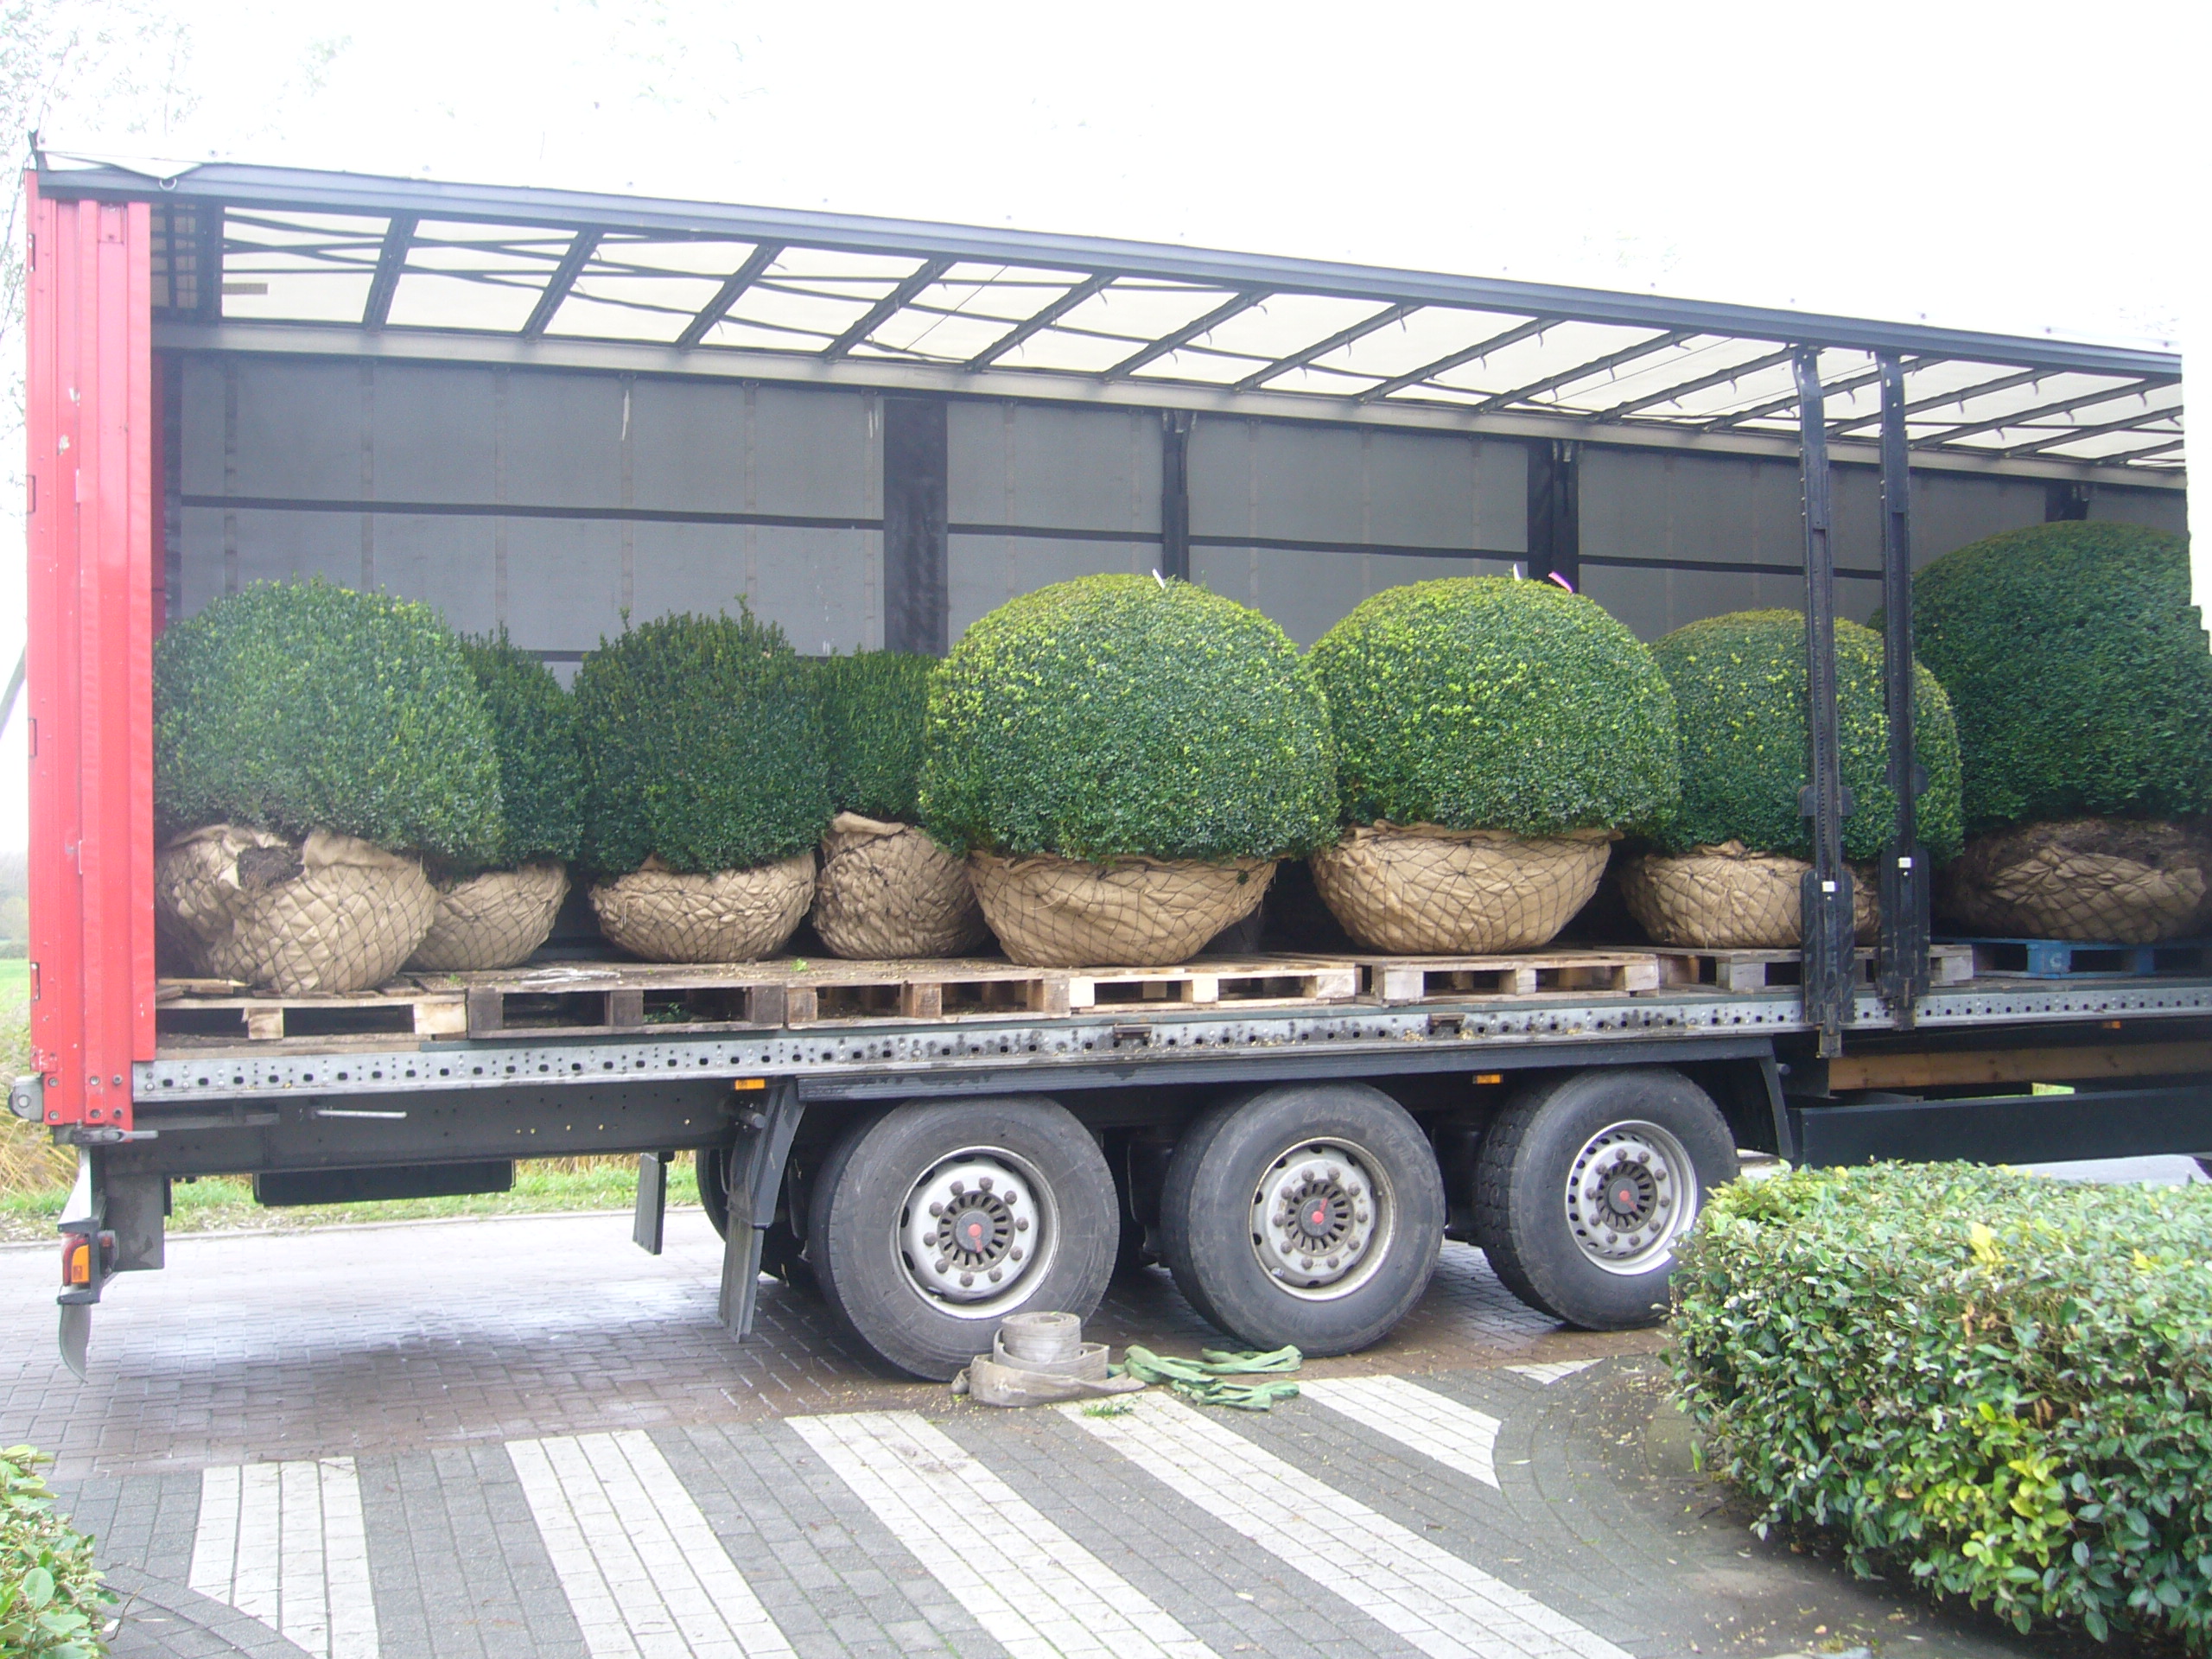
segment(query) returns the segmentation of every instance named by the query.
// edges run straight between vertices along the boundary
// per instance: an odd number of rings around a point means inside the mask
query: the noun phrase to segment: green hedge
[[[1674,1359],[1691,1414],[1711,1432],[1726,1474],[1765,1505],[1761,1522],[1809,1523],[1836,1529],[1858,1571],[1899,1567],[1938,1592],[1989,1607],[2023,1630],[2039,1618],[2080,1624],[2094,1634],[2158,1631],[2202,1652],[2212,1644],[2212,1189],[2079,1185],[2012,1171],[1942,1165],[1803,1173],[1727,1187],[1715,1195],[1675,1271]]]
[[[1645,646],[1595,603],[1549,583],[1503,578],[1451,578],[1388,589],[1362,602],[1315,645],[1311,658],[1334,721],[1344,822],[1433,823],[1451,829],[1489,828],[1533,836],[1592,828],[1643,827],[1673,810],[1679,796],[1679,762],[1673,697]]]
[[[55,1516],[51,1495],[35,1469],[45,1459],[25,1445],[0,1450],[0,1652],[13,1659],[89,1659],[108,1651],[100,1632],[115,1598],[102,1585],[91,1539],[72,1530]]]
[[[2014,823],[2090,817],[2167,818],[2212,812],[2212,660],[2197,610],[2190,605],[2186,543],[2179,537],[2122,524],[2077,522],[2034,525],[1961,548],[1929,563],[1914,580],[1916,651],[1948,690],[1957,717],[1965,772],[1965,824],[1969,834]]]
[[[1799,612],[1777,609],[1738,613],[1694,622],[1656,641],[1651,652],[1674,691],[1682,744],[1682,805],[1656,837],[1669,851],[1738,840],[1748,849],[1810,858],[1810,822],[1799,814],[1799,789],[1809,779],[1805,622]],[[1883,638],[1866,627],[1840,620],[1836,626],[1837,693],[1843,777],[1856,802],[1853,814],[1844,820],[1844,852],[1849,860],[1872,860],[1887,846],[1896,800],[1888,785]],[[1930,783],[1919,802],[1918,828],[1930,857],[1945,860],[1957,852],[1961,842],[1960,755],[1951,709],[1942,688],[1923,665],[1916,665],[1915,748]]]
[[[742,605],[738,618],[677,615],[632,627],[586,657],[575,682],[574,697],[587,781],[582,861],[602,874],[627,874],[655,855],[671,869],[687,874],[754,868],[814,847],[831,815],[819,702],[810,670],[792,652],[779,627],[757,620]]]
[[[1131,855],[1217,861],[1303,855],[1328,838],[1334,823],[1333,760],[1325,707],[1311,674],[1282,630],[1258,613],[1190,584],[1147,576],[1096,575],[1046,588],[1013,601],[971,626],[932,678],[920,808],[925,827],[946,847],[1102,860]]]
[[[501,813],[498,759],[485,704],[459,639],[429,606],[338,588],[319,579],[303,583],[257,583],[166,629],[155,649],[155,798],[158,832],[164,836],[225,820],[297,836],[321,828],[470,865],[496,854]]]
[[[499,846],[488,862],[500,868],[514,868],[536,859],[573,860],[580,844],[582,821],[583,769],[571,700],[542,660],[513,646],[503,627],[496,634],[466,639],[463,645],[489,714],[499,764],[503,817]]]
[[[927,656],[889,652],[863,652],[849,657],[830,657],[819,664],[833,808],[887,821],[909,823],[916,819],[925,734],[929,683],[936,661]]]

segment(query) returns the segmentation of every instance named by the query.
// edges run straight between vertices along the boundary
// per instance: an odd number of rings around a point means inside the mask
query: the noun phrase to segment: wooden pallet
[[[1658,988],[1661,982],[1658,963],[1649,951],[1559,950],[1551,952],[1433,957],[1357,957],[1366,994],[1387,1004],[1463,999],[1478,995],[1621,995]]]
[[[2095,976],[2150,976],[2168,974],[2201,972],[2212,966],[2212,942],[2198,940],[2143,945],[2013,938],[1973,938],[1956,941],[1951,948],[1970,950],[1978,973],[1987,976],[2044,978]]]
[[[295,1038],[346,1039],[384,1034],[404,1034],[426,1038],[461,1036],[468,1032],[465,997],[453,990],[426,990],[413,981],[395,982],[373,991],[342,995],[286,997],[274,994],[256,995],[229,981],[165,979],[157,981],[156,1014],[157,1039],[244,1039],[256,1043]]]
[[[1663,988],[1703,987],[1734,991],[1796,988],[1802,983],[1802,951],[1790,950],[1715,949],[1656,946]],[[1929,949],[1930,983],[1938,986],[1964,982],[1975,976],[1975,957],[1972,950],[1953,944],[1937,944]],[[1871,947],[1859,947],[1854,952],[1858,982],[1864,987],[1874,983],[1876,950]]]
[[[1166,968],[1076,970],[1068,978],[1068,1005],[1072,1010],[1116,1006],[1151,1007],[1176,1003],[1196,1004],[1351,1001],[1361,993],[1361,971],[1353,962],[1287,958],[1198,958],[1189,963]]]
[[[1268,958],[1204,958],[1168,968],[1074,970],[1027,968],[994,958],[872,963],[788,958],[726,966],[578,964],[514,972],[444,976],[466,999],[470,1036],[801,1027],[867,1019],[952,1020],[1029,1014],[1051,1016],[1100,1007],[1349,1001],[1359,993],[1358,970],[1350,963]]]

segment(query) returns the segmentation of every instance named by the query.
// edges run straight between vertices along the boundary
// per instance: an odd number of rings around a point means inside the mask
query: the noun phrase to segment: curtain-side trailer
[[[921,1376],[949,1376],[1017,1307],[1094,1308],[1117,1266],[1164,1259],[1200,1312],[1242,1340],[1340,1353],[1378,1338],[1419,1298],[1445,1238],[1477,1243],[1518,1295],[1570,1322],[1618,1328],[1662,1313],[1675,1243],[1745,1148],[1819,1164],[1896,1157],[2024,1160],[2212,1149],[2212,976],[2187,949],[2142,972],[2034,978],[1930,945],[1927,878],[1905,787],[1881,868],[1880,946],[1853,951],[1833,674],[1833,622],[1884,607],[1890,663],[1908,662],[1914,561],[2018,524],[2090,515],[2182,527],[2178,359],[2164,353],[1278,258],[842,216],[211,164],[164,175],[45,156],[29,176],[33,1075],[10,1104],[80,1154],[64,1231],[63,1346],[81,1366],[91,1309],[115,1274],[159,1267],[171,1182],[244,1173],[276,1204],[491,1189],[527,1156],[639,1154],[638,1242],[657,1249],[667,1160],[690,1151],[725,1250],[723,1317],[743,1337],[763,1269],[810,1283],[875,1352]],[[1816,849],[1802,954],[1719,970],[1611,940],[1484,972],[1345,955],[1220,957],[1158,973],[781,962],[671,976],[569,943],[506,975],[410,979],[356,999],[194,998],[162,980],[154,938],[151,647],[163,625],[255,580],[310,575],[429,601],[464,629],[501,627],[564,672],[624,619],[747,601],[810,652],[886,646],[942,653],[969,622],[1020,591],[1098,569],[1189,576],[1262,608],[1306,644],[1368,592],[1433,575],[1516,573],[1586,591],[1648,639],[1696,617],[1762,604],[1805,607],[1813,702],[1806,803]],[[1891,677],[1891,778],[1911,778],[1910,680]]]

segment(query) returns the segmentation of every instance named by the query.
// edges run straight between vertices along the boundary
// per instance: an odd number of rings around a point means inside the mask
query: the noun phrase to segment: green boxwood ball
[[[1365,600],[1316,643],[1311,656],[1334,720],[1344,817],[1346,823],[1429,823],[1456,830],[1488,829],[1535,837],[1585,829],[1642,827],[1672,811],[1680,793],[1674,699],[1646,648],[1597,604],[1550,583],[1503,578],[1452,578],[1391,588]]]
[[[759,621],[742,606],[740,617],[675,615],[632,627],[585,657],[573,691],[587,783],[582,855],[591,868],[611,875],[635,871],[652,855],[679,874],[757,868],[815,846],[831,814],[819,701],[810,669],[794,654],[779,627]]]
[[[889,652],[866,652],[824,659],[817,665],[823,709],[833,809],[889,822],[911,823],[916,819],[926,727],[929,680],[936,660],[923,655]]]
[[[1913,582],[1916,651],[1948,690],[1956,713],[1965,771],[1965,821],[1970,834],[2014,823],[2082,817],[2171,818],[2212,811],[2212,660],[2198,611],[2191,606],[2185,541],[2171,534],[2122,524],[2074,522],[2034,525],[1962,547],[1928,564]]]
[[[1674,691],[1681,736],[1682,805],[1656,837],[1670,851],[1738,840],[1750,850],[1811,857],[1811,822],[1800,816],[1799,791],[1810,777],[1805,622],[1799,612],[1776,609],[1742,612],[1694,622],[1660,639],[1651,651]],[[1873,859],[1887,846],[1894,826],[1895,798],[1887,783],[1888,741],[1882,637],[1870,629],[1840,620],[1836,625],[1838,709],[1843,779],[1854,798],[1854,811],[1843,821],[1845,856],[1856,861]],[[1925,664],[1915,664],[1915,750],[1930,785],[1919,799],[1916,822],[1922,843],[1933,859],[1949,858],[1961,846],[1961,763],[1951,703]]]
[[[1325,704],[1295,647],[1276,625],[1256,612],[1190,584],[1148,576],[1096,575],[1048,587],[1014,600],[973,624],[932,677],[920,807],[925,828],[946,847],[1102,861],[1128,855],[1211,861],[1303,855],[1329,838],[1334,825],[1334,764]]]
[[[156,643],[154,663],[156,816],[162,836],[226,821],[298,836],[320,829],[463,864],[480,863],[496,854],[502,824],[499,774],[492,724],[459,639],[431,607],[380,594],[350,591],[321,581],[256,583],[168,627]]]
[[[500,840],[490,863],[499,868],[514,868],[538,859],[571,860],[576,855],[582,835],[584,786],[572,701],[541,659],[512,645],[504,627],[494,634],[464,639],[464,648],[490,716],[499,764],[503,811]]]

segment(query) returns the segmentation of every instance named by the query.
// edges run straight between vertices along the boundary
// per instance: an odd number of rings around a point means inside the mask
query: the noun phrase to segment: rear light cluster
[[[102,1278],[111,1272],[115,1254],[115,1235],[105,1231],[96,1236],[86,1234],[64,1234],[61,1242],[61,1280],[64,1288],[83,1288],[93,1283],[93,1250],[96,1243],[101,1253]]]

